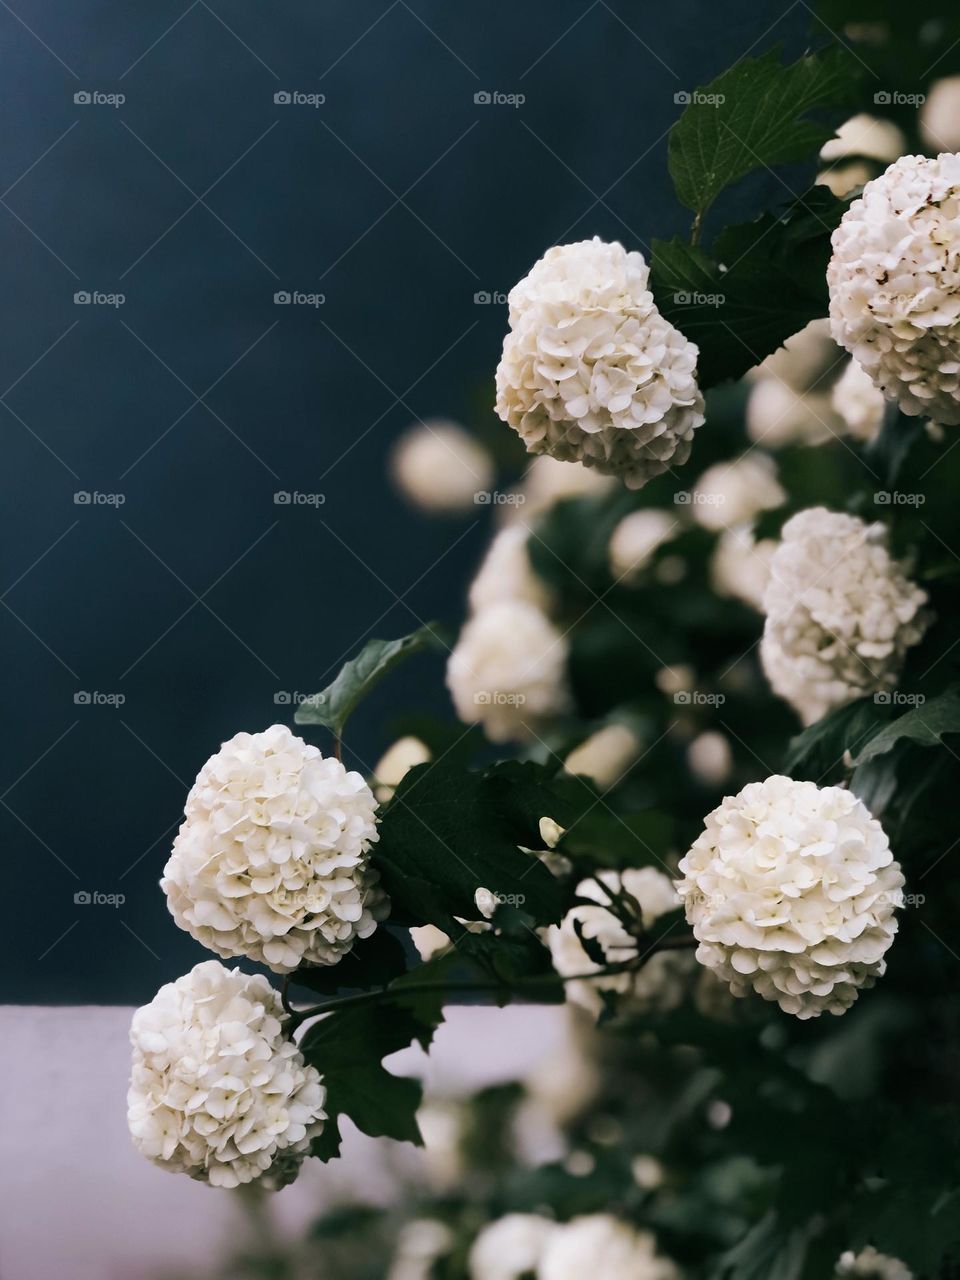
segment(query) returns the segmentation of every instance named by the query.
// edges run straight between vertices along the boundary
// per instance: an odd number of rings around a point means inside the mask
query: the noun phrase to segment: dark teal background
[[[4,340],[0,347],[2,470],[3,801],[0,816],[8,924],[2,998],[13,1001],[139,1002],[201,957],[201,949],[175,928],[156,885],[194,773],[224,738],[290,716],[274,694],[317,689],[367,634],[401,634],[434,615],[456,621],[488,528],[489,508],[455,521],[429,521],[401,504],[385,477],[388,446],[415,415],[477,420],[477,406],[490,403],[506,308],[474,305],[475,292],[505,293],[550,243],[598,234],[637,247],[688,228],[666,176],[666,132],[681,110],[674,97],[779,40],[798,50],[810,15],[802,4],[775,10],[744,0],[490,2],[476,6],[431,0],[265,3],[15,0],[0,8],[3,132],[0,220]],[[387,742],[384,719],[405,709],[448,711],[439,662],[419,662],[355,718],[349,743],[356,767],[372,764]],[[277,489],[325,493],[320,509],[275,506]],[[324,293],[322,308],[274,306],[276,290]],[[326,94],[323,107],[274,104],[276,91]],[[125,294],[123,307],[74,304],[80,290]],[[479,90],[526,95],[521,108],[474,103]],[[74,504],[76,491],[123,494],[123,507]],[[122,908],[74,903],[78,891],[126,895]],[[122,707],[75,704],[79,691],[124,695]],[[123,106],[73,103],[77,91],[126,95]],[[776,177],[761,176],[771,200],[784,193]]]

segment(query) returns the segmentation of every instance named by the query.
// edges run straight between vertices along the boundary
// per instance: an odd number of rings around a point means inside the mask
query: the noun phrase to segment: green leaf
[[[655,810],[620,816],[608,808],[598,806],[574,823],[561,840],[559,850],[575,859],[602,867],[624,868],[651,865],[663,868],[675,841],[675,824],[670,816]]]
[[[517,846],[539,847],[538,820],[554,808],[545,770],[533,764],[497,766],[483,773],[463,771],[444,761],[417,766],[406,775],[384,812],[372,859],[395,906],[410,919],[434,924],[455,936],[459,931],[452,917],[476,919],[475,891],[482,887],[527,911],[539,925],[558,921],[563,909],[563,889],[544,866]]]
[[[891,750],[897,743],[905,740],[923,747],[940,746],[946,734],[960,733],[960,690],[953,688],[918,705],[889,724],[867,742],[854,756],[854,764],[859,766]]]
[[[833,710],[790,741],[783,770],[792,777],[805,780],[820,781],[842,769],[845,752],[859,749],[881,730],[890,717],[890,707],[877,703],[871,698],[863,698]]]
[[[705,389],[731,378],[739,378],[812,320],[825,315],[829,305],[825,271],[831,254],[830,236],[846,205],[819,187],[781,213],[769,213],[754,222],[730,227],[718,239],[712,255],[679,239],[653,242],[652,288],[662,313],[700,348],[698,375]]]
[[[345,663],[335,679],[326,689],[312,696],[300,705],[294,715],[297,724],[318,724],[328,727],[339,737],[349,716],[356,706],[385,675],[407,658],[426,649],[445,647],[445,640],[438,623],[429,623],[411,634],[395,640],[369,640],[357,657]]]
[[[385,986],[407,971],[407,954],[401,941],[388,927],[381,926],[369,937],[357,941],[349,952],[335,964],[327,966],[303,966],[292,974],[290,980],[294,984],[325,996],[334,995],[339,992]]]
[[[821,146],[834,134],[831,126],[809,118],[811,110],[840,106],[851,99],[856,67],[847,51],[835,46],[783,66],[776,48],[758,58],[745,58],[696,93],[669,135],[669,168],[679,200],[701,220],[720,192],[756,169],[814,158]]]

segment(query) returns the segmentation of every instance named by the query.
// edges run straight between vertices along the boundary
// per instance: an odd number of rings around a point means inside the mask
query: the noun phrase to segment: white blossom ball
[[[587,899],[588,903],[574,905],[560,924],[549,927],[547,938],[554,968],[561,977],[599,972],[601,966],[591,959],[579,936],[599,944],[608,966],[630,963],[641,955],[637,937],[625,927],[614,911],[623,909],[623,899],[634,916],[636,931],[645,933],[654,930],[658,918],[680,906],[679,897],[669,877],[651,866],[619,872],[606,869],[577,887],[577,897]],[[616,996],[617,1011],[630,1014],[673,1009],[682,1001],[693,965],[690,953],[664,951],[651,955],[638,969],[597,977],[576,978],[564,984],[567,998],[597,1016],[604,1008],[603,992]]]
[[[876,175],[877,167],[873,162],[858,160],[847,160],[816,173],[815,184],[826,186],[835,197],[842,198],[850,194],[858,187],[862,187]]]
[[[772,458],[755,450],[731,461],[714,465],[707,469],[697,482],[693,495],[692,514],[696,522],[706,529],[716,532],[750,522],[763,511],[775,509],[784,502],[786,495],[778,480]]]
[[[831,709],[866,694],[895,689],[908,649],[921,640],[930,620],[923,607],[928,595],[908,579],[887,550],[884,526],[867,525],[856,517],[813,507],[795,515],[784,525],[780,545],[772,557],[764,604],[766,618],[761,648],[761,663],[775,693],[789,701],[806,724],[812,723]]]
[[[932,85],[921,108],[920,115],[920,132],[925,144],[931,149],[939,152],[960,150],[960,74],[941,78]]]
[[[548,510],[558,502],[581,497],[600,497],[610,492],[616,485],[615,479],[585,466],[581,463],[561,461],[546,454],[541,454],[532,457],[525,473],[520,493],[524,500],[523,507],[527,520]]]
[[[386,1280],[433,1280],[436,1274],[435,1264],[453,1249],[455,1242],[454,1234],[447,1224],[435,1219],[422,1218],[411,1220],[405,1224],[399,1234]]]
[[[477,612],[490,605],[512,600],[525,600],[547,613],[552,603],[552,595],[545,583],[535,573],[529,555],[530,530],[523,524],[513,524],[502,530],[496,535],[469,590],[469,603],[472,611]]]
[[[753,991],[803,1020],[827,1012],[841,1015],[885,970],[884,956],[898,929],[894,911],[902,902],[903,877],[881,825],[849,790],[774,775],[727,798],[705,820],[705,828],[678,866],[683,878],[677,886],[698,943],[697,959],[728,984],[736,997]]]
[[[545,723],[567,712],[571,706],[567,678],[568,641],[539,608],[525,601],[506,601],[484,608],[466,623],[447,663],[447,682],[458,716],[464,723],[480,723],[491,742],[534,740]]]
[[[748,436],[752,442],[773,448],[796,444],[811,447],[820,445],[842,433],[843,424],[833,409],[830,394],[825,391],[798,391],[774,377],[764,377],[756,382],[749,394],[745,417]]]
[[[136,1011],[131,1024],[132,1072],[128,1095],[128,1121],[134,1144],[143,1155],[167,1170],[187,1173],[194,1179],[229,1188],[256,1180],[274,1190],[294,1180],[313,1140],[323,1129],[325,1091],[316,1068],[306,1064],[297,1046],[281,1032],[282,1001],[264,976],[248,976],[212,960],[197,965],[190,973],[161,988],[151,1002]]]
[[[537,1272],[537,1280],[583,1280],[587,1275],[612,1280],[680,1280],[680,1273],[674,1263],[657,1254],[655,1237],[647,1231],[639,1230],[611,1215],[599,1213],[574,1219],[555,1230],[547,1244]]]
[[[880,390],[908,415],[922,415],[944,425],[960,424],[960,155],[945,153],[935,159],[905,155],[864,188],[863,195],[852,203],[832,236],[833,254],[828,270],[831,327],[834,338],[858,360]]]
[[[553,1221],[537,1214],[523,1213],[511,1213],[487,1225],[478,1234],[469,1253],[468,1267],[471,1280],[519,1280],[536,1271],[548,1240],[558,1228]]]
[[[697,348],[659,313],[648,286],[649,271],[642,254],[596,239],[551,248],[509,294],[509,329],[497,375],[497,414],[519,434],[530,453],[547,454],[562,461],[576,461],[622,479],[629,488],[637,488],[689,456],[694,430],[704,422],[703,400],[696,381]]]
[[[883,424],[886,408],[886,400],[869,375],[855,359],[851,358],[831,392],[831,404],[834,411],[843,421],[850,436],[865,443],[870,443],[877,437]]]
[[[626,725],[614,723],[603,727],[592,734],[569,754],[564,763],[564,769],[567,774],[585,776],[593,780],[602,791],[618,784],[640,755],[642,744],[637,734]]]
[[[391,456],[391,470],[396,487],[414,505],[428,513],[444,515],[472,509],[479,493],[485,496],[479,501],[486,501],[494,480],[493,462],[487,450],[461,426],[445,420],[431,420],[411,427],[398,439]]]
[[[719,787],[726,783],[733,771],[733,754],[728,737],[719,731],[709,730],[703,732],[693,739],[687,750],[687,763],[692,774],[706,786]]]
[[[762,610],[764,597],[770,574],[770,563],[779,543],[774,539],[755,539],[751,528],[733,528],[724,532],[718,540],[710,564],[711,585],[719,595],[738,598],[758,611]]]
[[[635,579],[649,564],[658,548],[671,539],[680,529],[679,521],[669,513],[661,509],[647,508],[630,513],[619,522],[612,533],[609,545],[609,565],[611,575],[618,581]]]
[[[835,136],[826,142],[821,149],[820,156],[825,162],[860,157],[888,163],[897,159],[902,153],[906,145],[905,135],[895,123],[860,112],[846,121],[837,130]]]
[[[841,1256],[836,1269],[837,1280],[843,1277],[859,1277],[863,1280],[914,1280],[914,1273],[900,1260],[880,1253],[872,1246],[868,1246],[856,1254],[848,1250]]]
[[[370,935],[389,909],[369,860],[369,847],[377,840],[376,801],[362,777],[303,741],[281,724],[257,734],[239,733],[205,763],[187,798],[184,818],[160,882],[176,923],[220,957],[246,956],[284,974],[302,964],[330,965],[349,951],[356,939]]]
[[[431,761],[432,756],[429,748],[419,739],[412,735],[408,735],[397,740],[391,745],[378,762],[373,771],[374,793],[378,802],[384,803],[391,798],[395,790],[412,767]]]

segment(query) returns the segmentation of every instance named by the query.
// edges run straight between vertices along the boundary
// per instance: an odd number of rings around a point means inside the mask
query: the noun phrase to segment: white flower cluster
[[[509,294],[509,329],[497,373],[497,414],[519,434],[530,452],[583,463],[606,474],[620,476],[629,488],[639,488],[672,465],[687,461],[695,429],[704,422],[703,400],[696,381],[697,348],[659,313],[648,286],[649,270],[642,254],[596,239],[551,248]]]
[[[727,798],[705,819],[705,828],[681,862],[678,889],[699,947],[696,958],[726,982],[736,997],[754,991],[801,1019],[844,1012],[885,970],[884,956],[897,930],[895,910],[902,902],[903,877],[881,826],[850,791],[774,775]]]
[[[920,127],[921,135],[928,149],[940,152],[960,150],[960,75],[952,75],[936,81],[930,88],[920,114]]]
[[[469,1269],[471,1280],[518,1280],[533,1274],[537,1280],[582,1280],[585,1275],[592,1274],[610,1280],[679,1280],[679,1272],[673,1262],[657,1254],[654,1236],[608,1214],[598,1213],[574,1219],[562,1225],[535,1214],[511,1214],[490,1224],[479,1233],[470,1254]]]
[[[830,336],[829,320],[814,320],[787,341],[751,372],[750,379],[753,384],[746,410],[747,431],[751,440],[770,448],[792,444],[819,445],[843,432],[843,424],[831,407],[830,392],[832,377],[843,355]]]
[[[864,443],[872,442],[879,433],[885,416],[886,402],[882,393],[874,384],[870,376],[856,360],[851,358],[831,391],[831,404],[833,409],[842,419],[850,436]]]
[[[718,540],[710,564],[711,583],[717,594],[739,598],[758,611],[762,610],[764,596],[770,575],[770,565],[778,544],[774,539],[756,539],[751,529],[742,527],[725,531]]]
[[[376,838],[376,801],[363,778],[297,737],[286,726],[275,725],[260,734],[239,733],[205,763],[188,796],[183,821],[160,883],[177,924],[223,958],[243,955],[262,962],[278,973],[290,972],[302,964],[334,964],[388,912],[388,904],[369,865],[368,850]]]
[[[833,254],[828,270],[831,327],[834,339],[851,352],[887,397],[896,400],[906,414],[927,416],[939,424],[960,424],[960,278],[957,267],[960,250],[960,155],[944,153],[937,157],[903,156],[864,188],[863,195],[852,203],[832,236]]]
[[[836,1280],[840,1280],[844,1277],[859,1277],[863,1280],[914,1280],[913,1273],[906,1265],[899,1260],[880,1253],[872,1246],[868,1246],[857,1254],[847,1250],[841,1257],[836,1268]]]
[[[658,548],[680,531],[680,525],[676,518],[664,510],[653,508],[646,508],[629,513],[616,526],[611,536],[608,550],[610,572],[616,581],[626,580],[628,583],[638,577],[649,564]]]
[[[569,754],[564,763],[564,769],[567,774],[590,777],[601,790],[609,789],[619,782],[639,756],[642,744],[641,740],[635,732],[624,724],[612,723],[597,730]]]
[[[562,977],[598,972],[602,966],[591,960],[580,938],[599,944],[607,965],[621,965],[639,958],[638,941],[614,911],[626,909],[637,917],[637,928],[645,932],[653,928],[658,918],[680,906],[680,899],[668,876],[652,867],[600,872],[595,879],[585,880],[577,887],[577,896],[590,902],[573,906],[560,924],[549,927],[547,938],[554,967]],[[595,978],[575,979],[564,984],[567,998],[597,1016],[603,1008],[603,992],[616,996],[618,1011],[629,1013],[672,1009],[682,1001],[692,966],[689,952],[663,951],[650,956],[640,968]]]
[[[547,612],[553,600],[549,589],[533,570],[529,553],[530,532],[524,524],[512,524],[498,533],[489,547],[482,564],[469,589],[469,604],[472,611],[477,612],[488,606],[511,600],[524,600]]]
[[[819,174],[816,181],[826,186],[839,198],[876,176],[878,163],[886,164],[898,158],[906,146],[905,134],[893,122],[861,113],[849,119],[839,127],[835,136],[822,147],[820,157],[831,166]]]
[[[772,558],[770,576],[764,598],[766,619],[761,647],[762,664],[773,690],[792,704],[805,724],[813,723],[830,709],[862,695],[895,688],[908,649],[922,638],[930,619],[923,608],[927,594],[906,578],[900,565],[889,556],[882,524],[868,526],[858,518],[817,507],[796,514],[783,526],[781,543]]]
[[[468,510],[474,505],[478,494],[487,494],[493,482],[494,470],[490,454],[463,427],[443,419],[414,424],[402,435],[393,449],[391,466],[394,484],[412,504],[428,513],[442,515]]]
[[[770,456],[755,450],[731,461],[716,464],[707,469],[697,482],[693,496],[692,513],[696,523],[714,532],[748,524],[764,511],[778,508],[787,497],[777,479],[775,466]]]
[[[281,1033],[282,1001],[264,976],[247,976],[211,960],[198,965],[188,974],[160,989],[151,1003],[135,1011],[131,1027],[133,1062],[128,1097],[128,1123],[138,1151],[166,1170],[184,1172],[211,1185],[230,1188],[255,1180],[274,1190],[293,1181],[313,1139],[323,1130],[325,1092],[318,1072],[305,1062],[297,1046]]]

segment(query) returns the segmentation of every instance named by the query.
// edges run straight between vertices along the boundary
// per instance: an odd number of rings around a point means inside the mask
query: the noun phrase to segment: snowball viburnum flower
[[[914,1274],[903,1262],[888,1255],[881,1254],[872,1246],[868,1246],[856,1254],[849,1250],[840,1257],[835,1274],[838,1280],[845,1277],[858,1277],[862,1280],[914,1280]]]
[[[510,1213],[485,1226],[478,1234],[470,1251],[468,1263],[470,1280],[519,1280],[536,1271],[548,1240],[558,1228],[555,1222],[539,1215],[526,1213]]]
[[[301,964],[328,965],[340,960],[358,938],[367,937],[390,909],[369,862],[369,848],[377,839],[376,802],[364,779],[293,734],[286,726],[275,725],[260,734],[239,733],[206,762],[187,798],[183,822],[160,881],[176,923],[221,957],[246,956],[284,974]]]
[[[585,776],[593,780],[600,789],[605,790],[614,786],[623,778],[640,754],[642,743],[637,734],[626,725],[615,723],[602,727],[592,734],[569,754],[564,763],[564,770],[567,774]]]
[[[134,1052],[128,1098],[128,1122],[135,1146],[143,1155],[167,1170],[185,1172],[195,1179],[228,1188],[255,1180],[274,1190],[293,1181],[313,1139],[323,1130],[325,1091],[316,1068],[306,1064],[297,1046],[281,1033],[283,1010],[280,998],[264,976],[248,976],[212,960],[197,965],[190,973],[162,987],[152,1001],[135,1012],[129,1034]]]
[[[906,577],[900,565],[889,555],[883,525],[867,525],[858,518],[817,507],[796,514],[784,525],[781,542],[773,556],[763,603],[766,619],[761,647],[761,661],[773,690],[792,704],[805,724],[813,723],[830,709],[865,694],[895,689],[908,649],[922,639],[930,620],[924,609],[928,595]]]
[[[483,494],[486,501],[494,476],[493,462],[488,451],[458,424],[442,420],[433,420],[413,425],[398,441],[391,456],[391,465],[394,482],[406,498],[416,506],[429,513],[444,514],[468,510],[474,505],[478,494]]]
[[[621,520],[614,529],[609,542],[609,561],[610,573],[617,581],[624,580],[628,582],[642,573],[650,562],[658,548],[680,531],[679,521],[666,511],[653,508],[647,508],[630,513]]]
[[[706,818],[704,830],[679,865],[683,879],[676,885],[698,943],[697,959],[724,980],[737,997],[753,991],[803,1020],[827,1012],[841,1015],[885,970],[884,956],[896,933],[895,909],[902,904],[903,877],[881,825],[850,791],[775,775],[728,798]]]
[[[548,1241],[537,1272],[537,1280],[580,1280],[589,1275],[619,1280],[679,1280],[680,1273],[672,1261],[657,1254],[655,1237],[649,1232],[635,1229],[629,1224],[611,1215],[599,1213],[573,1219],[555,1229]]]
[[[581,463],[622,479],[629,488],[639,488],[670,465],[683,463],[689,457],[693,433],[704,421],[704,403],[695,378],[698,349],[659,313],[649,288],[649,270],[642,254],[596,239],[551,248],[509,294],[509,329],[497,373],[497,414],[520,435],[529,452]]]
[[[553,964],[560,977],[598,972],[602,967],[590,958],[580,939],[598,943],[609,966],[631,962],[639,956],[639,942],[615,914],[614,899],[623,896],[634,913],[639,912],[638,926],[646,931],[654,927],[656,919],[680,906],[679,897],[669,877],[652,867],[620,871],[600,871],[594,879],[585,880],[577,887],[577,897],[588,899],[590,904],[576,904],[558,925],[551,926],[546,934]],[[569,981],[565,984],[566,997],[596,1015],[603,1009],[603,992],[617,996],[617,1010],[627,1013],[672,1009],[682,1001],[686,980],[693,967],[689,953],[665,951],[652,955],[638,970]]]
[[[546,616],[530,602],[515,600],[494,604],[481,610],[465,625],[447,664],[447,681],[459,718],[465,723],[481,723],[490,741],[530,740],[544,722],[566,712],[571,704],[566,672],[568,641]]]
[[[717,464],[707,469],[697,482],[693,496],[692,515],[698,524],[714,532],[749,523],[763,511],[775,509],[784,502],[786,495],[777,479],[775,466],[769,455],[753,452],[731,461]]]
[[[543,610],[548,610],[551,602],[551,592],[534,571],[529,554],[530,533],[526,526],[516,523],[500,531],[491,543],[481,566],[469,589],[469,605],[474,612],[506,600],[525,600]]]
[[[852,357],[831,392],[831,406],[843,421],[849,434],[857,440],[868,443],[875,439],[882,427],[886,408],[886,402],[882,393],[874,384],[870,376]]]
[[[828,270],[831,327],[834,339],[852,353],[886,397],[896,400],[905,414],[927,416],[939,424],[960,424],[960,277],[957,269],[960,256],[960,154],[944,153],[934,159],[921,156],[903,156],[864,188],[862,196],[852,203],[832,236],[833,254]]]
[[[778,545],[774,539],[755,539],[751,529],[746,527],[727,530],[719,538],[710,563],[711,583],[717,594],[739,598],[758,611],[762,610],[763,600],[770,574],[770,563]]]

